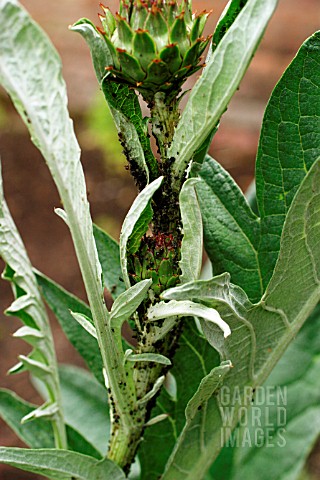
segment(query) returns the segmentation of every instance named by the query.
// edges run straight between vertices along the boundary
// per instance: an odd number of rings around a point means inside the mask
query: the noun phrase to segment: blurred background
[[[58,0],[49,3],[42,0],[21,0],[21,2],[48,34],[62,57],[64,77],[67,83],[70,111],[82,151],[82,158],[94,221],[118,239],[121,223],[136,194],[135,188],[125,168],[125,163],[109,113],[95,79],[89,52],[82,38],[68,30],[68,26],[81,17],[87,17],[98,24],[99,0]],[[3,171],[5,194],[12,214],[23,238],[33,265],[82,299],[86,298],[75,256],[66,226],[52,211],[61,204],[43,159],[31,142],[25,127],[15,112],[7,95],[0,88],[0,153]],[[320,27],[320,0],[280,0],[278,9],[270,24],[260,47],[240,87],[222,121],[210,152],[232,175],[244,191],[254,177],[254,163],[264,109],[274,86],[304,40]],[[2,312],[12,301],[10,285],[0,280],[0,369],[1,387],[10,388],[26,399],[36,403],[39,399],[26,374],[10,377],[6,376],[7,370],[16,363],[17,354],[28,352],[28,347],[21,341],[12,338],[11,334],[19,327],[19,321],[3,316]],[[52,320],[58,357],[61,362],[71,362],[81,366],[83,362],[64,337],[53,318]],[[227,2],[221,0],[193,1],[194,7],[197,11],[214,9],[208,24],[207,33],[212,32],[219,15]],[[13,446],[22,445],[0,419],[0,445]],[[0,480],[38,478],[0,465]],[[319,446],[309,459],[309,469],[315,478],[320,478]],[[118,1],[105,0],[105,4],[116,10]]]

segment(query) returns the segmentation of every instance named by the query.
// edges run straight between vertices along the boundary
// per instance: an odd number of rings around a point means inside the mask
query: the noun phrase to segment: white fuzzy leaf
[[[75,320],[92,336],[97,339],[97,334],[96,329],[88,317],[83,314],[70,311],[70,313]]]
[[[138,354],[128,353],[130,354],[126,355],[126,360],[132,362],[152,362],[159,363],[165,365],[171,365],[171,361],[166,357],[163,355],[155,353],[146,353]]]
[[[201,180],[192,178],[185,182],[180,193],[180,205],[183,228],[183,238],[181,248],[181,259],[179,263],[182,273],[180,277],[181,283],[186,283],[199,278],[201,272],[203,248],[203,232],[202,217],[195,188],[195,185]]]
[[[156,321],[162,319],[169,318],[173,316],[177,316],[179,317],[184,316],[188,317],[193,316],[203,318],[205,321],[214,323],[222,330],[225,338],[231,334],[230,328],[226,322],[222,320],[217,310],[209,308],[204,305],[186,300],[184,301],[177,301],[173,300],[167,303],[161,302],[149,308],[148,315],[148,319],[151,321]]]
[[[163,177],[159,177],[145,188],[137,197],[133,203],[123,223],[121,231],[120,240],[120,256],[122,272],[125,284],[127,289],[131,287],[127,269],[127,244],[137,222],[149,203],[153,195],[158,189],[162,183]]]
[[[45,404],[36,409],[32,411],[21,419],[21,423],[24,424],[35,419],[42,418],[52,418],[59,410],[57,403],[45,403]]]
[[[135,312],[141,303],[145,298],[148,291],[152,283],[152,279],[148,279],[140,282],[131,287],[120,295],[113,304],[111,311],[111,319],[110,323],[112,327],[120,328],[122,326],[123,322],[129,319],[131,315]]]

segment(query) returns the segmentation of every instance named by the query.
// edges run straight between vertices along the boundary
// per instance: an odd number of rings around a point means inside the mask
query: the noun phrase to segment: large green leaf
[[[53,448],[54,446],[53,432],[50,422],[40,418],[28,423],[22,424],[21,419],[32,411],[36,407],[18,397],[16,394],[8,390],[0,389],[0,415],[3,419],[10,427],[26,444],[32,448]]]
[[[119,245],[113,238],[96,225],[93,225],[93,231],[98,253],[99,259],[102,269],[104,282],[106,287],[115,300],[121,293],[125,291],[125,286],[123,280],[121,279],[122,275],[121,269]]]
[[[71,477],[75,480],[124,480],[125,476],[118,466],[109,460],[99,461],[91,457],[77,453],[64,450],[46,449],[37,450],[0,447],[0,462],[5,463],[23,470],[50,477],[51,479],[64,480]]]
[[[54,438],[52,426],[48,421],[42,418],[35,419],[31,422],[21,423],[22,418],[33,412],[38,406],[29,403],[20,398],[14,393],[8,390],[0,389],[0,415],[3,419],[23,442],[30,447],[35,449],[46,448],[54,448]],[[101,454],[75,429],[67,425],[67,436],[69,449],[76,452],[86,454],[99,459],[101,458]]]
[[[320,365],[320,306],[318,305],[297,336],[277,365],[264,385],[257,405],[253,405],[243,429],[242,436],[237,437],[238,431],[234,434],[234,438],[240,438],[234,449],[231,445],[224,448],[217,460],[211,468],[208,477],[213,480],[238,480],[256,478],[263,480],[271,479],[288,480],[297,480],[316,439],[320,434],[320,378],[318,373]],[[248,436],[251,442],[244,443],[244,433]],[[259,439],[255,442],[255,434],[259,430]],[[222,464],[228,464],[228,470],[224,467],[222,476]],[[258,422],[254,419],[254,415],[260,418]],[[280,393],[284,400],[280,402]]]
[[[295,194],[301,182],[314,162],[320,156],[320,71],[319,67],[320,57],[320,31],[308,39],[303,45],[274,90],[266,110],[263,122],[256,166],[257,199],[261,218],[261,244],[259,250],[259,259],[264,289],[271,277],[279,252],[281,234],[286,215]]]
[[[86,304],[41,273],[37,272],[37,280],[43,296],[59,322],[70,343],[73,345],[83,358],[90,369],[100,383],[104,386],[104,380],[102,372],[103,368],[101,356],[97,342],[73,317],[70,312],[71,311],[83,314],[92,319],[91,310]]]
[[[266,27],[277,5],[277,0],[249,0],[225,35],[210,58],[207,66],[192,91],[189,99],[175,132],[172,144],[168,152],[168,157],[176,158],[173,167],[173,176],[182,179],[185,171],[194,154],[208,137],[226,109],[229,102],[238,87],[249,64]]]
[[[110,429],[110,425],[108,401],[106,389],[102,387],[90,373],[78,367],[67,365],[62,365],[59,370],[61,382],[62,401],[66,422],[70,426],[85,438],[104,456],[107,451]]]
[[[173,381],[176,385],[176,395],[173,391],[174,398],[163,388],[160,394],[155,407],[152,412],[152,417],[166,413],[170,414],[167,419],[147,428],[144,434],[144,440],[141,444],[138,452],[141,465],[141,480],[157,480],[162,473],[172,450],[185,423],[185,409],[188,402],[198,388],[202,378],[209,374],[212,369],[219,364],[218,354],[198,331],[193,320],[189,318],[185,323],[183,330],[173,362],[173,366],[170,371],[173,376]]]
[[[225,378],[224,385],[232,394],[237,388],[242,402],[234,406],[234,412],[230,421],[230,428],[234,429],[237,423],[240,406],[246,405],[247,396],[245,387],[255,387],[263,384],[267,377],[320,299],[320,225],[318,221],[320,210],[320,160],[313,165],[299,189],[288,212],[283,232],[279,257],[272,279],[261,302],[253,306],[239,287],[229,285],[227,275],[212,280],[195,282],[181,286],[166,292],[165,298],[180,300],[190,299],[203,303],[218,310],[221,316],[230,326],[233,333],[227,339],[223,339],[220,331],[211,323],[202,323],[202,327],[208,340],[220,353],[222,359],[230,359],[234,367]],[[221,449],[221,433],[224,427],[223,406],[220,394],[209,399],[199,434],[186,424],[170,460],[163,478],[167,480],[202,478],[212,462]],[[251,400],[247,398],[247,407]]]
[[[203,181],[196,185],[204,226],[204,238],[205,248],[211,261],[214,275],[230,271],[232,282],[242,287],[252,301],[259,301],[263,293],[258,258],[258,251],[260,240],[260,223],[258,217],[253,213],[240,189],[229,174],[211,157],[207,156],[199,174]]]

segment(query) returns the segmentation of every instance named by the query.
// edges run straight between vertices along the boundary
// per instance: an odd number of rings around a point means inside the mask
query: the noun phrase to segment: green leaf
[[[218,129],[218,126],[214,128],[213,129],[203,143],[196,151],[193,156],[193,166],[196,165],[201,165],[205,159],[211,144],[214,136]]]
[[[91,318],[91,313],[89,307],[84,303],[57,284],[41,273],[37,272],[37,280],[41,290],[42,294],[48,305],[55,315],[68,339],[83,358],[90,369],[100,383],[104,386],[104,380],[102,372],[103,368],[101,356],[98,345],[96,340],[77,323],[71,315],[70,310],[84,314],[86,317]]]
[[[120,258],[123,278],[127,289],[131,287],[130,281],[127,270],[127,248],[128,242],[131,236],[135,229],[135,227],[140,218],[143,214],[153,195],[159,188],[164,177],[160,177],[155,180],[142,191],[137,197],[134,201],[123,223],[120,236]]]
[[[153,210],[151,206],[151,202],[149,202],[136,223],[134,228],[128,240],[127,247],[127,251],[129,255],[131,255],[137,252],[141,243],[142,236],[147,232],[150,223],[151,223],[153,215]]]
[[[210,59],[207,66],[192,91],[174,135],[172,144],[167,155],[176,159],[173,165],[173,175],[182,179],[186,168],[193,156],[217,125],[229,102],[238,87],[243,76],[261,39],[263,33],[277,5],[277,0],[270,0],[266,2],[262,0],[248,0],[246,5],[222,39]]]
[[[181,301],[187,296],[218,310],[221,316],[231,327],[232,335],[224,340],[219,329],[213,323],[202,323],[203,330],[208,340],[220,353],[222,359],[230,359],[234,367],[225,378],[224,385],[229,391],[231,398],[237,388],[242,402],[234,407],[234,413],[230,422],[230,428],[234,429],[238,421],[239,407],[245,405],[246,388],[262,385],[284,352],[320,299],[320,245],[318,241],[320,233],[320,225],[317,219],[320,211],[320,159],[310,170],[299,189],[288,212],[283,232],[279,257],[272,279],[261,302],[252,306],[243,291],[238,287],[226,284],[218,286],[216,293],[213,284],[217,279],[208,282],[200,281],[176,287],[172,292],[177,299],[179,289],[181,293]],[[174,453],[168,463],[163,480],[173,480],[202,478],[206,471],[221,449],[221,431],[223,431],[223,409],[221,409],[221,399],[220,395],[211,397],[208,402],[206,412],[206,422],[201,428],[202,443],[192,443],[192,450],[189,443],[193,434],[187,425],[181,434]],[[299,251],[299,263],[295,260]]]
[[[188,300],[180,301],[173,300],[167,303],[161,302],[150,307],[148,311],[148,321],[157,321],[161,319],[169,318],[177,316],[178,317],[187,317],[193,316],[202,318],[206,322],[213,323],[219,327],[223,332],[225,338],[229,336],[231,333],[230,329],[227,323],[223,321],[219,314],[215,309],[207,307]]]
[[[0,447],[0,462],[7,464],[25,471],[50,477],[52,479],[63,480],[67,477],[71,477],[76,480],[114,480],[124,480],[125,476],[118,466],[109,460],[98,461],[97,459],[81,454],[64,450],[46,449],[37,450]]]
[[[147,183],[156,179],[159,175],[157,162],[154,156],[150,145],[150,141],[146,124],[143,118],[138,98],[136,94],[125,85],[118,85],[110,82],[106,76],[102,83],[102,89],[109,106],[118,130],[120,141],[122,141],[125,153],[131,167],[132,172],[144,171],[145,178],[138,178],[139,185],[143,188]]]
[[[222,14],[217,24],[212,40],[212,50],[214,51],[236,19],[237,17],[248,1],[249,0],[231,0],[227,5]]]
[[[274,90],[271,97],[264,116],[257,158],[256,175],[256,185],[258,206],[261,218],[261,244],[259,250],[259,259],[264,287],[266,287],[271,277],[279,252],[281,234],[286,215],[296,192],[300,184],[313,164],[320,154],[320,79],[319,66],[320,44],[320,31],[308,39],[303,45]]]
[[[185,283],[199,278],[201,272],[203,248],[203,231],[202,218],[198,200],[195,188],[199,180],[197,179],[189,179],[184,184],[181,190],[179,199],[181,214],[183,229],[183,238],[181,248],[181,259],[179,264],[182,274],[180,278],[181,283]]]
[[[223,361],[220,366],[213,368],[209,374],[202,379],[198,389],[187,405],[185,415],[186,413],[186,428],[192,429],[192,433],[195,442],[198,442],[202,435],[202,424],[206,423],[206,410],[208,402],[212,396],[222,384],[225,376],[229,372],[232,367],[231,361]]]
[[[183,325],[183,331],[178,343],[176,352],[173,361],[173,366],[170,371],[176,381],[176,393],[174,398],[163,388],[156,402],[156,406],[152,412],[152,416],[167,414],[168,418],[147,428],[144,433],[144,440],[141,444],[138,453],[141,466],[141,480],[157,480],[163,472],[166,463],[173,449],[179,435],[185,423],[185,407],[198,388],[202,378],[209,374],[212,369],[219,364],[218,355],[196,328],[195,324],[191,319]]]
[[[99,452],[104,456],[107,450],[109,437],[110,427],[109,410],[106,389],[101,386],[90,373],[78,367],[67,365],[62,365],[59,370],[61,384],[62,398],[64,413],[67,424],[82,435]]]
[[[0,389],[0,415],[3,419],[23,442],[30,447],[35,449],[46,448],[54,448],[54,438],[51,423],[43,419],[37,419],[25,424],[21,424],[21,419],[34,411],[38,407],[25,401],[9,390]],[[74,451],[92,456],[96,458],[101,458],[100,453],[75,430],[67,425],[67,435],[69,448]]]
[[[104,282],[106,287],[115,300],[125,289],[125,286],[123,280],[121,280],[122,274],[121,270],[119,244],[114,239],[101,229],[95,225],[93,225],[93,231],[98,253],[99,259],[102,269]]]
[[[196,187],[204,226],[204,238],[205,248],[213,267],[213,273],[217,275],[227,271],[231,273],[231,281],[244,289],[252,301],[259,301],[263,293],[258,258],[258,252],[260,240],[260,222],[257,216],[253,213],[240,189],[229,174],[211,157],[207,156],[199,174],[203,181],[198,183]]]
[[[14,393],[8,390],[0,389],[0,415],[3,419],[17,435],[20,438],[29,446],[32,448],[54,448],[54,441],[52,428],[50,423],[42,419],[37,419],[26,424],[21,424],[21,419],[34,410],[36,406],[24,401]]]
[[[69,450],[86,455],[93,457],[100,460],[103,457],[99,451],[83,436],[79,432],[68,425],[66,425]],[[40,448],[44,448],[43,446]]]
[[[251,441],[250,447],[241,443],[241,435],[238,448],[226,447],[222,452],[210,470],[210,479],[215,480],[220,479],[219,472],[222,462],[228,462],[230,471],[228,475],[224,474],[223,480],[240,480],[244,478],[258,478],[262,480],[273,478],[299,480],[301,472],[309,454],[320,432],[320,379],[318,373],[320,365],[320,306],[318,305],[273,371],[263,387],[263,395],[259,395],[259,403],[249,410],[249,414],[245,427]],[[267,443],[258,446],[253,439],[258,427],[260,432],[260,439],[266,440],[267,436],[271,438],[269,442],[272,446],[268,448]],[[259,416],[259,426],[254,420],[254,415]],[[279,396],[278,391],[283,395],[284,401],[278,400]],[[235,456],[227,461],[229,455]],[[272,393],[268,396],[268,389]]]

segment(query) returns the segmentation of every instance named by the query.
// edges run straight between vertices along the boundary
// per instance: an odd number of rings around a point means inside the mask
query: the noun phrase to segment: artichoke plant
[[[209,13],[205,11],[197,15],[192,13],[191,0],[185,0],[181,2],[164,0],[121,0],[119,12],[113,15],[108,7],[101,5],[104,15],[99,15],[103,28],[98,31],[103,35],[108,46],[113,61],[112,65],[106,65],[106,70],[109,74],[111,80],[129,85],[139,91],[145,100],[152,101],[156,92],[163,92],[167,95],[176,96],[185,80],[202,67],[201,57],[211,37],[202,36]]]

